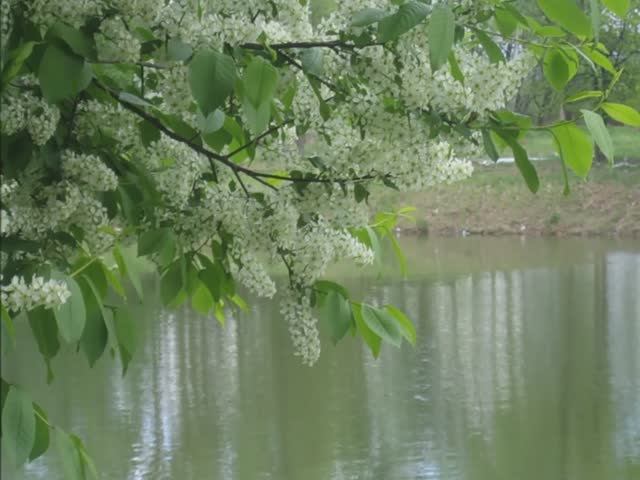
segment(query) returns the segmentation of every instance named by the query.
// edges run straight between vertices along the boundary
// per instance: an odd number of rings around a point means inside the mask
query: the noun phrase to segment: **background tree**
[[[611,64],[599,65],[596,60],[583,57],[579,68],[571,84],[565,89],[558,91],[549,83],[544,81],[544,72],[541,64],[524,80],[513,105],[515,111],[532,116],[538,123],[554,121],[564,114],[563,97],[568,97],[581,91],[592,89],[600,89],[609,84],[617,71],[624,69],[624,74],[610,93],[611,100],[629,105],[635,108],[640,108],[640,1],[631,0],[629,9],[623,17],[617,16],[605,7],[603,2],[595,2],[599,7],[598,22],[600,26],[598,38],[601,45],[599,49],[603,55],[610,57]],[[513,3],[519,11],[544,23],[544,15],[533,2],[518,0]],[[570,104],[565,107],[569,116],[579,113],[579,109],[573,108]],[[590,9],[590,2],[582,2],[584,9]],[[509,42],[505,49],[514,48],[515,43]],[[597,56],[597,60],[604,62],[601,56]]]

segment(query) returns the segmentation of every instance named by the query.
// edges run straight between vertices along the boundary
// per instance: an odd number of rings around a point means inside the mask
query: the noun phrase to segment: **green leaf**
[[[225,312],[224,307],[224,302],[221,300],[215,304],[214,309],[214,314],[217,320],[220,324],[222,326],[224,326],[226,322]]]
[[[394,233],[392,231],[388,237],[390,241],[393,250],[400,265],[400,270],[402,275],[406,276],[408,272],[408,267],[407,260],[397,239]]]
[[[112,287],[115,292],[121,297],[126,298],[126,293],[119,278],[114,272],[114,271],[103,264],[101,264],[103,268],[104,273],[109,283]]]
[[[120,273],[123,278],[129,278],[140,300],[144,299],[143,298],[142,284],[139,275],[137,262],[129,252],[125,250],[121,250],[117,244],[113,249],[113,254],[119,269]]]
[[[384,18],[388,14],[383,10],[375,8],[365,8],[354,15],[350,24],[355,27],[364,27],[378,22]]]
[[[277,69],[267,61],[259,57],[254,57],[247,67],[243,79],[244,93],[245,97],[253,106],[258,107],[264,103],[270,103],[273,98],[278,82],[278,73]]]
[[[100,300],[104,299],[108,291],[108,282],[104,266],[100,260],[92,259],[88,259],[89,265],[80,272],[81,275],[90,279],[96,287]]]
[[[482,46],[491,62],[494,63],[505,62],[505,58],[503,53],[500,47],[485,33],[479,30],[475,30],[476,36],[479,42]]]
[[[373,250],[375,262],[380,266],[382,259],[382,249],[379,240],[378,236],[373,228],[367,225],[364,229],[364,233],[363,238],[367,239],[363,242]]]
[[[228,298],[238,307],[244,312],[248,312],[249,308],[247,303],[246,302],[242,297],[237,294],[232,295]]]
[[[81,458],[74,441],[72,439],[68,434],[59,428],[55,428],[53,436],[54,441],[64,476],[65,480],[84,480],[85,478],[84,471]]]
[[[24,63],[30,56],[33,51],[34,46],[38,44],[35,42],[27,42],[20,45],[14,50],[10,52],[8,60],[2,71],[1,82],[3,89],[20,71]]]
[[[48,381],[50,382],[53,377],[50,367],[50,361],[58,353],[60,346],[58,338],[58,327],[56,321],[55,316],[53,311],[40,306],[27,312],[30,326],[37,343],[39,351],[44,358],[47,366]]]
[[[567,35],[565,31],[558,27],[549,25],[541,26],[539,25],[534,28],[534,33],[542,37],[551,38],[555,38],[566,37]]]
[[[192,56],[193,52],[192,47],[188,44],[176,38],[172,38],[167,41],[167,59],[171,61],[178,61],[180,62],[188,60]]]
[[[5,458],[12,466],[19,467],[26,462],[33,447],[36,436],[36,423],[31,398],[26,392],[12,385],[5,400],[2,412],[2,444]]]
[[[35,440],[29,456],[29,461],[32,461],[44,454],[49,446],[50,438],[49,427],[46,414],[40,406],[34,403],[32,405],[34,412],[36,428],[35,429]]]
[[[393,317],[387,312],[378,308],[368,305],[362,303],[361,310],[363,319],[369,329],[382,339],[399,348],[402,340],[402,335]]]
[[[171,235],[171,231],[167,228],[161,228],[147,231],[139,235],[138,240],[138,248],[137,252],[138,256],[143,256],[152,254],[160,251],[165,243],[168,241],[168,237]]]
[[[322,317],[326,319],[329,325],[330,335],[334,344],[338,343],[350,329],[352,324],[352,315],[350,305],[348,299],[339,294],[335,290],[331,290],[327,294],[324,300],[321,312]]]
[[[450,68],[450,72],[453,78],[459,82],[459,83],[464,84],[464,75],[461,69],[453,51],[451,51],[448,56],[448,60]]]
[[[248,102],[243,103],[244,112],[246,116],[249,129],[257,135],[263,132],[268,127],[271,117],[271,103],[263,103],[257,108]]]
[[[278,82],[279,75],[277,69],[268,62],[260,57],[254,57],[246,69],[243,79],[243,106],[250,128],[254,133],[258,134],[267,128],[271,117],[271,104]]]
[[[589,136],[574,124],[562,124],[552,127],[550,130],[555,138],[558,151],[564,163],[574,171],[580,177],[585,178],[588,174],[591,168],[593,157],[593,145]]]
[[[603,96],[603,92],[594,90],[587,91],[583,91],[575,94],[569,97],[565,101],[565,103],[570,103],[577,102],[589,99],[597,98],[601,98]]]
[[[620,17],[625,17],[628,12],[630,8],[631,4],[630,0],[602,0],[602,3],[610,10]]]
[[[410,1],[401,5],[395,13],[380,20],[378,27],[378,41],[385,43],[395,39],[407,32],[422,22],[427,16],[429,12],[428,6],[422,2],[414,1]]]
[[[127,103],[132,104],[138,106],[150,108],[154,108],[154,105],[147,101],[133,94],[123,91],[118,94],[118,99]]]
[[[182,271],[184,259],[182,258],[172,263],[161,279],[161,297],[164,305],[170,305],[178,298],[179,294],[183,292],[184,280]]]
[[[399,328],[401,333],[405,338],[411,345],[415,346],[417,337],[414,325],[404,313],[393,305],[386,305],[385,308],[394,318]]]
[[[91,68],[82,58],[67,52],[55,44],[51,44],[46,49],[41,60],[38,72],[38,76],[43,95],[48,102],[53,103],[57,103],[67,98],[74,96],[86,88],[91,82],[93,75]]]
[[[192,305],[193,309],[202,315],[207,316],[210,312],[214,305],[214,299],[209,289],[203,282],[199,282],[199,283],[192,297]]]
[[[45,36],[46,41],[56,38],[61,39],[77,56],[88,58],[95,58],[96,54],[96,48],[92,38],[85,34],[85,33],[62,22],[59,21],[50,27]]]
[[[369,196],[369,191],[363,186],[359,183],[356,183],[354,187],[354,196],[357,203],[361,203],[363,201],[367,201]]]
[[[106,347],[108,340],[108,332],[105,322],[103,318],[100,300],[96,295],[90,285],[91,280],[87,278],[80,278],[78,282],[83,295],[86,311],[86,324],[80,341],[81,347],[91,368],[100,357],[101,357]]]
[[[202,134],[207,135],[211,134],[219,130],[223,127],[225,120],[225,114],[220,109],[216,109],[205,118],[199,110],[197,113],[198,128]]]
[[[494,17],[496,22],[497,27],[501,34],[507,37],[511,36],[516,30],[518,26],[518,19],[507,9],[498,7],[495,11]]]
[[[236,75],[235,64],[233,60],[230,56],[217,52],[209,50],[203,50],[195,54],[189,65],[189,82],[192,93],[203,115],[207,116],[212,112],[224,104],[227,97],[232,93],[236,80]]]
[[[623,104],[613,103],[607,103],[602,104],[602,109],[612,118],[617,121],[635,127],[640,127],[640,113],[632,107]]]
[[[116,335],[121,348],[125,348],[132,356],[136,350],[136,324],[128,308],[123,306],[114,310],[114,323]]]
[[[587,16],[574,0],[538,0],[538,4],[540,8],[549,19],[566,30],[578,36],[590,37],[592,34],[591,22]]]
[[[499,154],[493,141],[491,137],[490,131],[486,129],[482,129],[483,144],[485,151],[489,157],[493,162],[497,162],[499,158]]]
[[[447,62],[454,43],[455,31],[455,15],[449,6],[438,6],[433,11],[430,17],[429,24],[429,52],[431,68],[434,72]]]
[[[15,327],[12,319],[10,315],[3,305],[0,305],[0,315],[2,323],[4,330],[2,331],[7,333],[11,342],[13,343],[15,339]]]
[[[510,133],[508,132],[497,131],[498,134],[512,150],[516,165],[521,173],[528,187],[532,193],[536,193],[539,188],[539,179],[535,168],[529,159],[526,151]]]
[[[98,474],[95,466],[92,460],[88,455],[84,446],[80,438],[75,435],[71,434],[70,436],[75,446],[77,451],[80,458],[84,478],[87,478],[87,471],[91,476],[94,480],[98,480]]]
[[[562,50],[557,48],[551,48],[546,51],[543,63],[543,68],[544,74],[548,81],[557,90],[561,92],[570,80],[570,69],[565,56]]]
[[[610,163],[613,163],[615,154],[615,150],[612,138],[611,137],[601,116],[594,112],[587,110],[582,110],[586,125],[592,136],[595,142]]]
[[[362,311],[362,304],[353,304],[352,307],[353,316],[357,330],[360,334],[365,342],[369,347],[375,359],[379,356],[381,345],[381,338],[373,331],[369,328],[363,318]]]
[[[347,289],[343,286],[334,282],[329,281],[325,280],[319,280],[314,283],[314,288],[319,291],[328,294],[329,292],[334,291],[345,298],[349,299],[349,294]]]
[[[113,322],[121,360],[123,369],[122,375],[125,375],[130,361],[135,353],[137,341],[136,338],[136,324],[128,308],[124,307],[120,307],[114,310]]]
[[[65,303],[55,309],[54,312],[60,334],[66,342],[71,343],[78,341],[82,336],[86,321],[86,312],[82,292],[77,282],[71,277],[57,273],[51,276],[58,280],[64,281],[72,294]]]
[[[208,264],[204,269],[198,272],[198,277],[207,288],[215,302],[222,298],[222,290],[225,279],[225,274],[218,262]]]
[[[588,46],[584,46],[581,51],[590,59],[595,63],[610,73],[614,75],[618,72],[617,71],[614,66],[610,59],[605,55],[595,48],[592,48]]]
[[[301,62],[304,72],[312,75],[319,76],[323,75],[324,71],[324,48],[310,48],[304,50],[301,55]]]

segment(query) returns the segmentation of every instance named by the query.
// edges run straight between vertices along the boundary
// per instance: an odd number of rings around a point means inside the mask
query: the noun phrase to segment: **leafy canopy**
[[[405,340],[415,345],[416,333],[411,321],[393,305],[369,305],[352,298],[345,288],[324,278],[327,266],[336,260],[375,265],[389,248],[407,268],[393,231],[397,220],[412,211],[369,213],[367,198],[381,186],[406,191],[463,178],[473,171],[469,160],[485,153],[496,161],[501,148],[511,149],[528,188],[535,192],[541,183],[520,139],[531,128],[546,129],[555,137],[562,164],[587,177],[596,144],[610,160],[614,151],[603,118],[640,126],[639,112],[607,98],[621,75],[598,40],[598,18],[582,10],[575,0],[537,1],[546,22],[522,14],[509,0],[409,1],[357,0],[337,3],[328,16],[319,16],[306,1],[282,0],[157,2],[108,0],[55,2],[12,0],[2,10],[1,74],[2,196],[0,200],[3,338],[11,344],[16,322],[27,321],[52,380],[50,362],[65,344],[79,349],[92,366],[107,350],[120,359],[124,373],[136,350],[137,323],[129,307],[143,298],[140,258],[154,266],[160,278],[160,298],[170,308],[189,302],[195,310],[224,324],[230,308],[246,308],[239,285],[260,296],[273,297],[279,289],[282,314],[290,329],[294,354],[309,366],[317,361],[321,348],[318,328],[326,328],[334,343],[350,334],[361,337],[376,357],[383,343],[397,347]],[[53,440],[67,479],[95,476],[95,469],[79,438],[54,426],[25,390],[2,380],[2,444],[8,459],[17,467],[42,455]],[[565,101],[579,103],[582,112],[578,120],[534,126],[530,118],[508,110],[508,101],[538,61],[551,85],[562,94],[583,64],[612,75],[607,85],[572,95]],[[625,16],[629,2],[602,1],[612,14]],[[286,269],[286,280],[272,278],[273,265]],[[588,134],[575,125],[584,117]]]

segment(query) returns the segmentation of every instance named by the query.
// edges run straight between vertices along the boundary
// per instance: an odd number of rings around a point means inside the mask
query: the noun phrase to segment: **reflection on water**
[[[84,437],[105,479],[248,479],[297,479],[579,480],[636,480],[640,478],[640,247],[612,242],[467,239],[463,241],[407,241],[414,268],[410,281],[387,281],[374,277],[345,279],[352,291],[374,303],[393,303],[407,310],[417,323],[419,342],[416,348],[386,349],[378,360],[350,338],[334,349],[325,341],[325,353],[314,369],[304,367],[292,356],[286,329],[272,304],[258,304],[250,314],[232,321],[224,328],[187,310],[171,313],[139,309],[139,319],[146,324],[138,353],[124,380],[117,362],[106,357],[92,371],[71,351],[54,361],[54,369],[63,373],[50,388],[42,385],[44,371],[28,336],[3,365],[6,376],[29,386],[56,422]],[[61,479],[55,457],[47,456],[18,473],[2,471],[11,479]]]

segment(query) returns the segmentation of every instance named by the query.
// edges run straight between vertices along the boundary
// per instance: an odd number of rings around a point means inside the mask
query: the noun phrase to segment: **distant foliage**
[[[528,187],[535,193],[541,183],[520,139],[529,128],[544,128],[555,138],[563,165],[585,178],[590,170],[595,144],[612,160],[613,148],[601,114],[640,127],[639,112],[608,99],[621,74],[596,36],[601,20],[582,11],[574,0],[538,0],[545,22],[524,15],[507,0],[412,1],[360,0],[338,2],[319,16],[305,0],[2,0],[1,19],[1,257],[2,329],[9,349],[16,321],[28,322],[51,377],[50,361],[65,343],[79,348],[91,365],[107,350],[119,357],[125,372],[135,350],[136,324],[127,307],[143,294],[136,255],[154,265],[160,276],[160,297],[169,308],[188,302],[202,315],[215,315],[223,324],[227,307],[247,308],[236,284],[268,299],[281,292],[281,312],[291,332],[294,353],[308,366],[317,362],[321,349],[317,318],[325,322],[334,343],[349,333],[361,336],[376,357],[383,342],[396,346],[417,341],[413,325],[401,311],[390,305],[369,305],[353,300],[344,288],[323,278],[331,262],[350,260],[361,266],[377,262],[388,245],[403,267],[406,263],[393,234],[397,218],[411,214],[409,209],[370,216],[366,200],[377,186],[409,191],[458,180],[472,174],[470,159],[486,154],[496,160],[502,148],[510,149]],[[46,415],[22,387],[2,381],[2,441],[7,460],[16,466],[39,457],[54,439],[67,479],[96,475],[80,439],[49,423]],[[608,83],[579,92],[562,101],[579,104],[591,136],[569,121],[542,127],[506,108],[535,64],[540,62],[551,86],[563,93],[582,65],[611,74]],[[627,2],[603,1],[610,15],[626,16]],[[289,276],[281,285],[270,274],[278,266]]]

